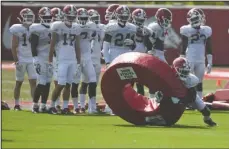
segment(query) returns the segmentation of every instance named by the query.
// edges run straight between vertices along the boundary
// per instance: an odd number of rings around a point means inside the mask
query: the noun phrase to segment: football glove
[[[77,62],[76,69],[76,74],[80,73],[81,71],[81,64],[78,64]]]
[[[152,50],[149,50],[147,53],[151,55],[155,55],[156,52],[155,49],[152,48]]]
[[[41,71],[41,66],[37,57],[35,57],[33,58],[33,62],[36,72],[36,73],[40,75]]]
[[[23,66],[23,65],[18,62],[15,62],[16,69],[19,71],[21,71]]]
[[[206,70],[207,75],[208,74],[211,73],[212,65],[210,64],[208,64]]]
[[[212,57],[213,59],[212,54],[207,54],[207,58],[208,64],[206,69],[208,69],[206,71],[208,75],[211,71],[212,67]]]
[[[53,76],[53,67],[52,63],[49,63],[48,66],[48,76],[51,77]]]
[[[157,91],[156,93],[155,91],[155,96],[157,104],[158,103],[160,103],[163,98],[163,93],[161,91]]]

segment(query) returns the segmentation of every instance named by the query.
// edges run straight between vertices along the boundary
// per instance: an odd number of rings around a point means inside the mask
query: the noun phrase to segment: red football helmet
[[[40,18],[41,23],[50,23],[52,18],[51,12],[50,8],[46,7],[43,7],[39,10],[38,14],[39,20]]]
[[[112,19],[116,19],[115,12],[116,8],[119,7],[119,4],[112,4],[106,9],[105,20],[108,21]]]
[[[84,8],[80,8],[77,10],[78,22],[78,23],[82,25],[86,25],[87,21],[88,23],[89,17],[88,11]]]
[[[146,19],[146,12],[142,9],[135,9],[132,13],[132,15],[133,23],[138,26],[143,26]]]
[[[196,8],[192,8],[187,14],[187,20],[191,26],[195,28],[195,27],[199,27],[200,25],[204,25],[206,21],[205,15],[202,9]]]
[[[77,10],[75,6],[73,5],[67,5],[63,8],[64,20],[65,22],[69,24],[71,24],[71,23],[76,21],[77,14]]]
[[[166,29],[171,27],[172,17],[172,13],[169,9],[165,8],[162,8],[158,9],[155,15],[156,18],[159,25],[162,27]]]
[[[52,21],[62,21],[63,19],[63,13],[61,9],[56,7],[55,7],[51,9]]]
[[[128,20],[130,19],[131,15],[129,8],[125,5],[120,5],[115,11],[115,12],[117,19],[118,23],[122,25],[125,25]]]
[[[188,76],[189,75],[191,70],[190,67],[190,66],[186,58],[182,57],[177,57],[179,58],[176,58],[173,62],[172,66],[173,68],[176,72],[179,77],[182,81],[185,81]]]
[[[20,19],[18,16],[18,18],[20,22],[25,24],[30,25],[33,23],[34,23],[35,19],[35,16],[32,10],[28,8],[25,8],[21,10],[20,13]]]
[[[99,24],[100,22],[100,14],[98,13],[99,12],[93,9],[90,9],[89,11],[88,9],[89,19],[96,24]]]

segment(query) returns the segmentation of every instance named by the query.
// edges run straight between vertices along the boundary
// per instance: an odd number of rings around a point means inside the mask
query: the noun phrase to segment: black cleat
[[[20,106],[21,105],[15,105],[14,108],[15,111],[22,111],[22,110]]]
[[[68,109],[70,108],[64,108],[61,113],[65,115],[69,115],[74,114]]]
[[[43,113],[47,113],[48,111],[46,107],[40,108],[40,111],[39,112]]]
[[[204,120],[205,123],[212,127],[217,126],[217,125],[211,118],[207,120]]]
[[[55,107],[50,107],[49,112],[51,114],[57,114],[57,111]]]
[[[85,108],[81,108],[80,111],[80,113],[86,113],[86,109]]]
[[[80,109],[78,108],[77,108],[72,112],[75,114],[79,114],[80,113]]]
[[[37,107],[33,107],[32,110],[33,113],[39,113],[39,106]]]

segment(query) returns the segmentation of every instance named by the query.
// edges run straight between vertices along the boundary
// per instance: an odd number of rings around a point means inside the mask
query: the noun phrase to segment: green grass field
[[[212,116],[219,126],[212,128],[208,127],[203,123],[201,115],[196,111],[187,111],[176,125],[170,128],[160,127],[137,127],[128,123],[117,116],[97,115],[86,115],[70,116],[41,114],[33,114],[29,111],[18,112],[10,110],[11,111],[2,111],[2,147],[5,148],[168,148],[172,147],[189,148],[229,148],[229,111],[212,111]],[[2,70],[2,99],[7,101],[12,100],[13,96],[14,80],[14,71],[6,70]],[[215,80],[206,80],[204,83],[204,93],[214,92],[217,89]],[[22,87],[21,100],[31,100],[29,90],[29,85],[27,80]],[[98,87],[98,99],[102,99],[102,96],[100,92],[100,87]],[[221,83],[224,85],[225,81]]]

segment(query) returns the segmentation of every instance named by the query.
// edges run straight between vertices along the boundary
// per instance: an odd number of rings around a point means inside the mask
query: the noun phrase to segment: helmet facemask
[[[46,15],[47,16],[43,15],[45,16],[39,16],[40,20],[42,24],[47,24],[47,25],[51,23],[52,18],[51,14],[50,16]]]
[[[162,18],[163,22],[160,22],[161,26],[165,29],[167,29],[171,27],[171,25],[172,19],[163,18],[163,20]]]
[[[70,25],[74,22],[76,21],[76,16],[74,15],[66,15],[65,18],[65,23],[69,25]]]
[[[176,71],[180,79],[180,80],[185,81],[186,81],[186,80],[189,75],[191,70],[190,71],[190,67],[189,64],[185,64],[187,65],[182,68],[175,68]]]
[[[21,16],[23,18],[22,22],[25,24],[30,25],[33,23],[34,23],[35,18],[34,14],[25,14]]]
[[[89,17],[88,16],[84,16],[82,17],[78,17],[78,20],[79,24],[84,25],[86,25],[87,21],[88,23]]]
[[[144,25],[145,19],[146,18],[134,17],[133,19],[133,23],[138,26],[141,27]]]
[[[100,22],[100,16],[98,15],[94,16],[92,16],[91,15],[90,20],[96,24],[99,24]]]
[[[119,24],[124,25],[127,23],[130,18],[130,15],[126,13],[121,15],[119,14],[117,14],[117,19]]]

